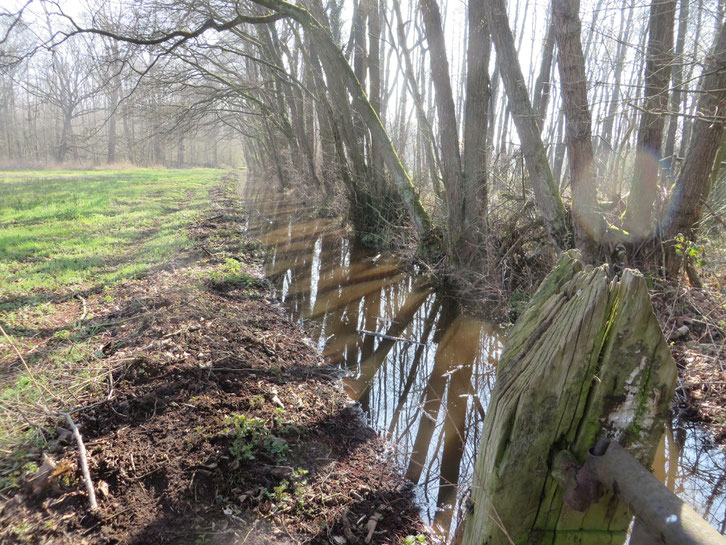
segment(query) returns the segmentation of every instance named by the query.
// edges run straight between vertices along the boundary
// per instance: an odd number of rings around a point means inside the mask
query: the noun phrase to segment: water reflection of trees
[[[675,421],[672,426],[667,427],[654,466],[656,475],[724,535],[726,532],[726,455],[723,450],[714,444],[705,432],[693,423]]]
[[[258,199],[249,193],[261,222],[251,213],[250,231],[271,248],[266,271],[284,298],[288,310],[295,319],[309,320],[315,328],[318,347],[329,361],[345,367],[350,372],[345,382],[350,395],[361,403],[375,429],[388,434],[395,449],[395,461],[415,484],[425,518],[445,535],[458,524],[472,476],[484,412],[487,408],[501,346],[497,328],[461,314],[453,302],[430,292],[421,280],[402,273],[398,263],[391,259],[372,260],[370,254],[354,247],[331,220],[310,218],[306,208],[274,199]],[[710,446],[698,428],[676,426],[676,432],[669,431],[664,438],[663,448],[654,465],[657,474],[723,533],[726,529],[726,464],[723,452]],[[408,343],[359,333],[362,329],[418,342]]]
[[[251,232],[271,248],[267,272],[283,296],[292,316],[317,322],[318,345],[330,361],[344,365],[351,372],[346,383],[350,395],[361,403],[375,428],[388,432],[397,449],[397,462],[418,488],[428,519],[443,528],[447,528],[462,499],[472,472],[483,408],[488,397],[500,341],[481,323],[462,316],[454,303],[431,293],[422,281],[401,273],[397,262],[383,259],[373,264],[367,254],[354,251],[347,240],[326,219],[290,221],[290,217],[304,217],[298,208],[278,201],[257,199],[254,204],[257,215],[271,221],[250,221]],[[358,333],[362,329],[387,336],[414,339],[414,344]],[[478,392],[477,404],[473,402],[473,392]]]

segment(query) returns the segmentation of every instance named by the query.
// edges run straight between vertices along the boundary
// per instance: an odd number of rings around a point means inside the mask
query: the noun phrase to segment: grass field
[[[0,446],[6,440],[18,440],[12,424],[23,420],[25,414],[36,414],[39,402],[50,395],[46,389],[69,403],[106,371],[99,367],[91,339],[100,331],[90,330],[81,323],[87,302],[113,304],[113,285],[153,272],[154,268],[173,259],[191,245],[186,228],[209,204],[208,192],[222,178],[222,170],[188,170],[134,169],[121,171],[0,171],[0,323],[10,338],[0,335]],[[24,354],[31,373],[19,364],[15,348]]]
[[[60,171],[0,172],[0,279],[0,311],[8,311],[46,299],[51,294],[58,295],[99,285],[110,285],[122,280],[139,276],[153,266],[170,258],[187,243],[182,227],[205,204],[208,188],[219,178],[220,170],[154,170],[140,169],[124,171]]]

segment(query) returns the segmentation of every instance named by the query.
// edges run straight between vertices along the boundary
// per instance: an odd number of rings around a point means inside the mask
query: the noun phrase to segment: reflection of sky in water
[[[275,195],[253,193],[260,188],[248,183],[245,190],[251,218],[250,232],[269,247],[266,271],[293,319],[306,321],[318,348],[330,361],[347,368],[346,390],[368,412],[371,425],[378,431],[389,434],[395,461],[408,478],[417,483],[416,492],[425,521],[446,528],[452,518],[456,524],[472,477],[483,413],[487,407],[503,339],[500,328],[459,313],[453,303],[432,292],[423,281],[402,272],[398,261],[353,248],[341,230],[329,219],[311,219],[307,208],[277,199]],[[694,428],[666,434],[654,467],[658,475],[723,533],[726,522],[725,459],[721,450],[705,448],[703,433]],[[453,509],[440,509],[445,505],[454,505]]]
[[[655,474],[723,534],[726,530],[726,456],[720,448],[713,446],[708,436],[699,427],[689,424],[677,423],[674,430],[667,429],[654,464]]]

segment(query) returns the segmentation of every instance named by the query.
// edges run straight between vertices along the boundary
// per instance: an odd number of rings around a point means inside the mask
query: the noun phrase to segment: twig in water
[[[427,344],[419,341],[414,340],[401,337],[397,337],[384,334],[376,332],[365,330],[355,330],[361,334],[379,337],[388,340],[427,346]]]

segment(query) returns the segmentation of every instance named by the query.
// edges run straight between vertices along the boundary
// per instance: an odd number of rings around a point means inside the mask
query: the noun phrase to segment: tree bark
[[[626,52],[626,46],[630,41],[633,21],[634,9],[634,0],[631,0],[628,12],[627,21],[623,26],[621,19],[621,26],[614,65],[614,72],[615,80],[613,89],[607,114],[603,123],[601,134],[601,141],[609,147],[612,152],[616,148],[616,144],[613,140],[613,128],[616,115],[620,106],[620,87]]]
[[[369,99],[372,107],[383,121],[383,115],[381,107],[381,71],[380,66],[381,46],[381,16],[379,9],[378,0],[367,0],[368,4],[369,20],[369,34],[368,38],[369,44],[368,66],[370,87],[370,95]],[[383,176],[383,159],[378,141],[373,139],[371,142],[371,159],[370,163],[374,178],[378,182]]]
[[[61,132],[58,143],[56,159],[59,165],[63,164],[66,158],[68,152],[71,148],[73,109],[67,109],[63,111],[63,120]]]
[[[703,70],[699,87],[701,92],[697,107],[698,118],[694,120],[690,147],[671,199],[664,230],[665,238],[671,241],[679,234],[683,235],[685,243],[696,240],[696,226],[702,215],[702,206],[708,199],[711,187],[710,176],[715,158],[719,149],[724,126],[724,118],[726,103],[726,24],[722,24]],[[668,247],[666,266],[666,272],[673,277],[679,272],[683,257],[677,253],[675,245],[671,242]]]
[[[690,0],[680,0],[678,30],[674,54],[674,60],[671,71],[672,75],[672,90],[669,103],[670,116],[669,118],[667,135],[663,154],[665,167],[670,171],[674,165],[674,159],[676,135],[679,122],[678,114],[680,113],[682,106],[682,96],[681,87],[683,83],[683,70],[685,43],[688,24],[689,8]]]
[[[470,0],[468,11],[468,41],[467,58],[466,97],[464,113],[464,156],[463,160],[464,180],[464,228],[472,235],[466,238],[478,244],[477,231],[486,232],[488,200],[487,173],[488,142],[487,135],[490,95],[489,67],[491,48],[491,40],[488,26],[484,11],[484,0]]]
[[[300,24],[309,33],[317,46],[320,57],[330,63],[340,75],[353,98],[371,133],[371,137],[378,139],[389,173],[393,179],[396,190],[406,208],[413,226],[421,237],[429,233],[432,227],[430,217],[423,207],[412,183],[391,141],[376,112],[371,106],[364,91],[342,52],[335,43],[329,31],[322,25],[306,10],[298,6],[279,0],[254,0],[255,2],[292,18]]]
[[[286,123],[294,136],[294,150],[301,163],[307,166],[307,174],[316,186],[324,189],[323,184],[316,175],[313,152],[305,130],[302,101],[298,98],[292,85],[287,78],[281,78],[276,70],[271,70],[273,76],[276,80],[277,84],[282,90],[280,101],[282,112],[281,117],[287,121],[287,108],[290,112],[290,120]],[[271,62],[282,69],[284,65],[280,52],[279,39],[275,26],[266,27],[261,25],[257,27],[263,44],[268,51],[268,57]]]
[[[117,159],[117,154],[116,150],[117,146],[117,111],[119,103],[120,83],[117,78],[113,78],[111,85],[112,87],[109,99],[109,103],[108,112],[109,110],[108,127],[107,154],[106,162],[109,164],[115,163]]]
[[[703,15],[704,13],[703,4],[703,0],[697,0],[696,5],[696,18],[694,28],[693,49],[693,56],[684,81],[693,82],[695,70],[697,64],[696,59],[700,44]],[[679,157],[684,158],[686,156],[693,128],[693,123],[692,118],[687,116],[683,122],[683,126],[681,140],[679,147]],[[692,100],[688,112],[689,116],[693,116],[697,102],[697,100]]]
[[[393,2],[393,6],[397,20],[397,34],[400,48],[404,62],[403,71],[410,91],[413,97],[418,123],[424,142],[424,148],[430,173],[432,186],[437,195],[441,194],[439,177],[440,161],[431,124],[426,114],[423,99],[419,90],[409,49],[406,40],[406,35],[404,21],[401,12],[399,2]]]
[[[668,102],[668,87],[670,82],[673,42],[673,30],[676,4],[676,0],[653,0],[650,8],[648,49],[646,55],[644,105],[644,109],[641,115],[633,179],[625,216],[625,229],[631,233],[635,241],[642,240],[650,233],[659,175],[659,164],[665,119]]]
[[[455,105],[452,92],[449,68],[445,47],[445,41],[439,9],[436,0],[419,0],[419,6],[424,23],[427,41],[429,48],[431,73],[435,91],[435,97],[438,116],[439,139],[441,148],[441,163],[446,201],[448,228],[448,249],[453,260],[458,262],[458,253],[463,249],[462,245],[465,228],[464,219],[464,180],[459,147]]]
[[[535,83],[533,103],[533,107],[537,115],[537,120],[541,134],[543,127],[549,100],[551,87],[550,78],[554,56],[555,37],[554,26],[554,17],[551,16],[544,42],[542,57],[539,74]]]
[[[597,201],[591,131],[591,117],[587,97],[585,65],[580,35],[581,27],[579,16],[579,0],[553,0],[553,16],[558,53],[558,64],[560,76],[562,101],[566,119],[566,139],[570,170],[572,197],[572,210],[575,241],[587,262],[594,262],[598,259],[599,243],[602,238],[603,221],[596,209]]]

